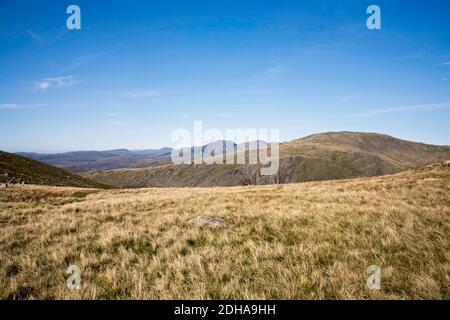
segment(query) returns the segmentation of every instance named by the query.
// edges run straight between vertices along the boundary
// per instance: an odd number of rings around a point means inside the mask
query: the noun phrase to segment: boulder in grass
[[[205,215],[201,215],[196,217],[189,220],[188,223],[192,225],[201,226],[207,226],[215,228],[227,228],[231,226],[231,225],[228,221],[223,218],[215,216]]]

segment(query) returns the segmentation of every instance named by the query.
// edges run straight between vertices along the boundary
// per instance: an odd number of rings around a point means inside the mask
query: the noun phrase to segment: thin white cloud
[[[132,91],[127,91],[122,93],[123,96],[136,99],[138,98],[151,97],[158,97],[161,95],[159,91],[153,90],[134,90]]]
[[[49,88],[51,85],[51,83],[47,81],[39,81],[41,82],[36,82],[35,85],[35,89],[41,90],[45,90]]]
[[[28,109],[41,107],[47,105],[45,104],[25,104],[7,103],[3,103],[5,104],[0,104],[0,110],[23,109]]]
[[[408,106],[388,108],[369,110],[365,112],[359,114],[355,114],[354,116],[361,117],[367,117],[374,116],[382,114],[395,113],[405,112],[426,111],[432,111],[450,109],[450,102],[444,102],[446,103],[432,104],[428,104]]]
[[[442,63],[442,65],[450,66],[450,61],[448,62]]]
[[[6,103],[8,104],[0,104],[0,109],[16,109],[20,108],[20,105],[15,104],[11,103]]]
[[[77,84],[79,81],[73,76],[65,76],[63,77],[59,77],[45,78],[41,80],[34,83],[34,88],[37,90],[46,90],[50,88],[68,87]]]

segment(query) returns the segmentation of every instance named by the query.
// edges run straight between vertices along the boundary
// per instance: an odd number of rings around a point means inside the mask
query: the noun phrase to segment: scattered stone
[[[7,188],[7,184],[1,184],[0,187],[0,189]]]
[[[202,226],[206,225],[207,226],[215,228],[227,228],[231,226],[229,222],[223,218],[214,216],[205,215],[201,215],[199,216],[189,220],[188,223],[193,225]]]
[[[446,160],[448,161],[444,161],[446,162],[444,163],[446,166],[450,166],[450,160]]]

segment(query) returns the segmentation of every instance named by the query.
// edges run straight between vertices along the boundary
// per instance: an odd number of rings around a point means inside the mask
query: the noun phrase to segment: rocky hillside
[[[431,163],[450,159],[450,146],[436,146],[402,140],[386,135],[371,133],[343,132],[329,132],[310,136],[280,144],[280,167],[277,175],[271,176],[260,176],[260,165],[176,165],[170,164],[144,169],[124,169],[87,172],[84,176],[97,181],[120,187],[185,187],[198,186],[202,187],[219,186],[253,185],[339,179],[390,174],[419,167]]]
[[[6,152],[0,151],[0,185],[5,186],[8,184],[34,184],[56,186],[84,187],[89,188],[111,188],[108,185],[90,180],[86,178],[67,172],[62,169],[24,157]]]

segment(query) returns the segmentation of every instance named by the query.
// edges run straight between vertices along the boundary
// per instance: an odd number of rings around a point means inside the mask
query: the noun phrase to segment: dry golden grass
[[[8,299],[232,299],[450,299],[450,197],[450,169],[440,167],[382,177],[337,181],[254,187],[213,188],[105,190],[28,186],[0,190],[0,298]],[[186,221],[202,213],[226,218],[234,227],[224,229],[193,226]],[[81,268],[82,285],[80,290],[69,290],[66,286],[66,269],[72,263]],[[370,290],[366,287],[367,267],[374,264],[381,267],[381,290]]]

